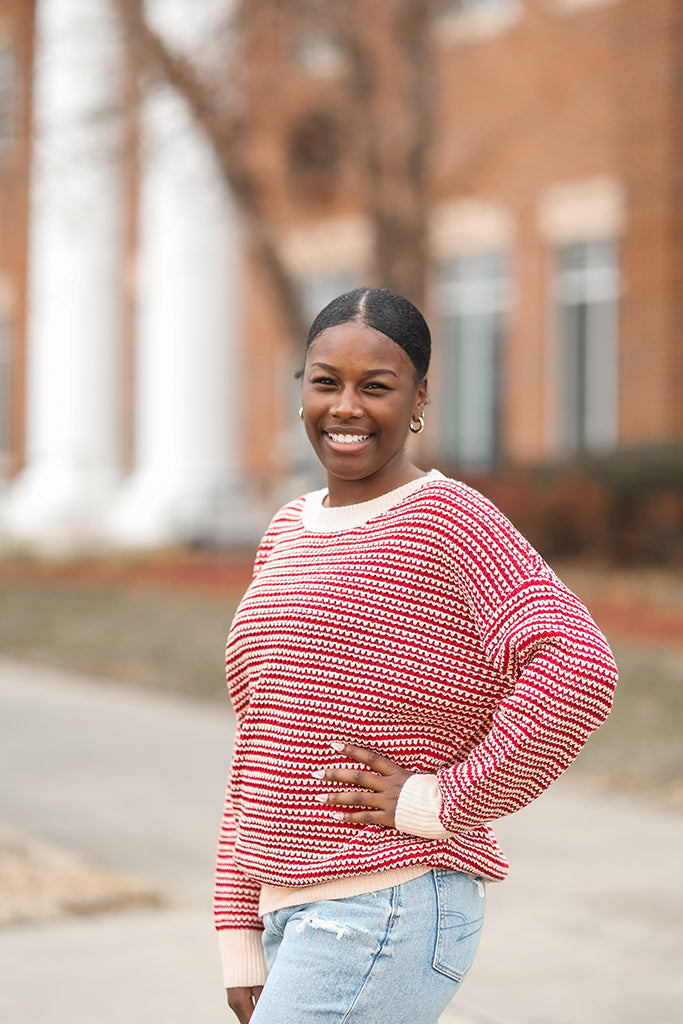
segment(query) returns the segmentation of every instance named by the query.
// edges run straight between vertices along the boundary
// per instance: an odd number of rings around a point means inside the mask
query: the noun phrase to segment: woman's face
[[[314,340],[308,349],[303,378],[303,398],[304,420],[309,440],[327,472],[330,498],[334,504],[357,503],[380,495],[412,479],[415,473],[404,451],[409,424],[421,414],[426,398],[425,386],[416,384],[414,365],[406,353],[387,336],[372,328],[356,323],[348,323],[327,329]]]

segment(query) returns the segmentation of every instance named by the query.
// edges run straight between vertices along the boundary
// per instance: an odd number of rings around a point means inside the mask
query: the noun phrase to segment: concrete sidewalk
[[[172,896],[172,909],[114,914],[0,929],[0,1019],[5,1024],[132,1024],[218,1024],[233,1019],[224,1004],[210,910],[214,853],[232,736],[231,716],[225,707],[154,695],[53,670],[0,660],[0,822],[30,835],[84,854],[119,871],[146,879]],[[587,795],[565,779],[527,809],[499,823],[497,831],[513,865],[509,880],[489,887],[488,916],[479,956],[444,1024],[679,1024],[683,1002],[683,972],[679,969],[683,923],[683,887],[680,880],[683,817],[629,802]]]

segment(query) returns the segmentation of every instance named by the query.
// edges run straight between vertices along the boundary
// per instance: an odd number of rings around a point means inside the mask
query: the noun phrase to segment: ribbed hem
[[[443,475],[437,470],[432,470],[404,485],[367,502],[343,506],[325,507],[323,502],[328,493],[326,488],[306,495],[302,511],[302,521],[305,528],[310,531],[319,533],[336,532],[353,529],[384,513],[398,504],[410,494],[432,480],[443,479]]]
[[[260,986],[264,984],[268,973],[261,940],[262,931],[253,929],[220,929],[217,934],[225,988]]]
[[[403,868],[388,869],[383,871],[347,876],[312,885],[295,887],[294,888],[262,885],[259,906],[259,916],[288,907],[324,900],[340,899],[377,891],[407,882],[426,873],[432,868],[428,865],[414,865]]]
[[[436,775],[412,775],[401,788],[395,814],[395,827],[401,832],[422,838],[443,840],[450,838],[452,834],[444,829],[439,817],[442,806],[442,800]]]

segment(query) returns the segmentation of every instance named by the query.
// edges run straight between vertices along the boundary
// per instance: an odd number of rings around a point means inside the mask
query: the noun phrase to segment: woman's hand
[[[413,773],[407,771],[388,758],[368,748],[334,742],[333,749],[351,759],[367,766],[372,770],[332,768],[315,772],[314,777],[344,785],[353,786],[353,790],[333,793],[316,797],[319,801],[336,807],[350,805],[352,810],[335,812],[334,818],[352,823],[377,824],[391,827],[395,826],[395,812],[401,790],[404,784]]]
[[[227,989],[227,998],[228,1004],[239,1020],[240,1024],[247,1024],[251,1018],[256,1004],[258,1001],[263,986],[256,986],[252,987],[236,987]]]

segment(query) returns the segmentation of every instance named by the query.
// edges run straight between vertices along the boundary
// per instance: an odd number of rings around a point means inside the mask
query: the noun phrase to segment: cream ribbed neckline
[[[328,508],[322,504],[328,493],[326,488],[306,494],[302,511],[302,521],[305,528],[311,532],[326,533],[353,529],[364,524],[373,518],[387,511],[401,502],[404,498],[430,481],[444,478],[438,470],[433,469],[422,476],[376,498],[362,503]]]

